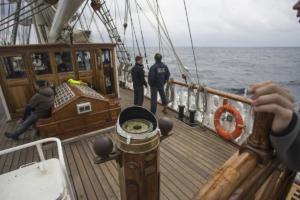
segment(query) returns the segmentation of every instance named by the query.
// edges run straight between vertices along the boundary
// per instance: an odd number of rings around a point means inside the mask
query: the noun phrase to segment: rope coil
[[[187,110],[190,110],[191,102],[190,103],[191,99],[191,95],[195,96],[195,93],[193,87],[194,89],[194,84],[190,84],[188,87],[188,93],[187,106]]]
[[[200,85],[197,90],[196,97],[196,107],[197,111],[202,112],[206,112],[207,108],[207,90],[205,86],[202,86]],[[200,105],[200,98],[201,100],[202,105]]]
[[[165,92],[167,100],[168,103],[173,102],[174,102],[175,96],[175,85],[173,83],[173,79],[169,79],[171,80],[167,82]]]

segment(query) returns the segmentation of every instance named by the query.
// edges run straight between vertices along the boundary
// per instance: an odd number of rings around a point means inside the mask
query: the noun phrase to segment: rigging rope
[[[32,24],[30,24],[28,32],[28,36],[26,42],[26,44],[29,44],[30,42],[30,38],[31,34]]]
[[[197,79],[198,83],[199,86],[200,84],[198,70],[197,61],[196,59],[194,47],[193,40],[191,32],[190,21],[189,23],[189,18],[187,10],[186,2],[187,1],[183,0],[185,11],[187,23],[188,27],[189,33],[191,44],[193,54],[194,62],[196,70]]]
[[[8,41],[8,38],[9,30],[8,28],[5,32],[5,41]],[[11,10],[11,4],[9,4],[8,14],[10,14]],[[6,27],[9,26],[9,23],[7,23]]]
[[[164,30],[164,28],[160,22],[161,30],[162,28],[163,32],[165,37],[164,39],[163,34],[161,38],[162,38],[169,49],[167,49],[167,52],[169,52],[169,50],[173,52],[173,56],[175,56],[175,58],[177,61],[178,67],[181,74],[182,72],[180,66],[182,66],[182,64],[175,50],[175,53],[174,51],[174,47],[172,47],[172,42],[169,37],[168,39],[168,35],[167,31]],[[142,13],[148,21],[152,26],[153,30],[157,31],[156,25],[154,25],[154,24],[145,13],[140,5],[138,3],[138,6]],[[150,6],[150,9],[152,12],[153,10],[153,8],[152,10]],[[149,4],[147,5],[151,6]],[[153,14],[155,14],[154,12]],[[164,20],[163,21],[164,23]]]
[[[83,17],[84,22],[86,25],[86,29],[84,30],[88,30],[88,22],[87,18],[85,14],[85,8],[83,8],[84,10],[82,14],[82,19]]]
[[[26,17],[22,19],[17,22],[14,23],[4,28],[0,29],[0,31],[2,31],[9,28],[10,27],[15,25],[16,24],[21,22],[22,21],[26,20],[39,13],[45,10],[46,9],[47,9],[52,6],[50,5],[47,6],[38,11],[33,13],[27,17]]]
[[[125,44],[126,36],[126,32],[128,24],[127,25],[128,17],[128,0],[126,0],[125,3],[125,12],[124,16],[123,31],[123,40]]]
[[[133,54],[131,54],[135,57],[134,58],[136,57],[135,48],[135,42],[134,37],[134,33],[131,29],[132,38],[133,52]]]
[[[76,24],[80,18],[83,13],[86,6],[88,2],[88,0],[86,0],[86,2],[84,6],[79,15],[74,23],[71,28],[71,30],[72,32]]]
[[[118,3],[115,3],[116,6],[115,6],[118,13],[119,21],[120,24],[122,24],[122,19],[120,10],[119,5]],[[123,39],[123,43],[125,43],[125,36]],[[117,1],[119,0],[115,0]]]
[[[135,0],[136,9],[137,13],[138,19],[140,30],[142,41],[144,50],[144,54],[147,68],[149,71],[149,66],[148,62],[147,53],[145,45],[145,43],[142,29],[140,17],[137,4],[137,0]]]
[[[159,12],[162,20],[162,25],[160,26],[164,27],[162,29],[164,33],[165,34],[170,46],[171,46],[171,48],[176,59],[179,64],[179,70],[181,74],[183,73],[181,68],[180,67],[184,67],[183,66],[183,64],[179,57],[171,40],[168,30],[166,26],[166,24],[163,17],[162,16],[161,10],[159,8]]]
[[[129,8],[128,6],[129,11],[129,15],[130,17],[132,30],[134,35],[137,46],[138,52],[140,56],[141,54],[141,53],[139,45],[137,38],[137,37],[134,25],[132,16],[131,7],[130,1],[128,1],[128,4]]]
[[[173,103],[175,99],[175,86],[173,82],[173,80],[171,77],[170,81],[167,82],[165,89],[166,98],[168,103],[172,102]]]
[[[100,37],[103,42],[106,41],[104,39],[101,31],[97,24],[97,22],[94,16],[93,21]],[[90,12],[93,12],[94,15],[95,13],[94,9],[93,11],[92,9],[89,5],[88,7]]]
[[[196,97],[196,109],[201,115],[201,119],[200,123],[202,126],[205,119],[205,114],[207,110],[207,90],[205,86],[199,86],[197,90]],[[201,104],[203,105],[200,105],[200,101],[201,99]]]
[[[22,17],[22,16],[27,14],[27,13],[31,12],[36,9],[39,8],[44,5],[44,3],[40,3],[40,4],[36,6],[31,9],[26,11],[21,14],[18,15],[18,17]],[[7,20],[3,22],[2,23],[3,19],[0,23],[1,23],[0,26],[2,26],[9,23],[10,22],[15,20],[17,18],[13,18],[8,20]],[[12,13],[15,15],[16,13],[17,12]],[[50,4],[49,8],[51,6]]]
[[[84,15],[84,12],[88,2],[88,0],[86,0],[86,2],[83,7],[79,15],[76,20],[72,26],[70,30],[70,41],[72,45],[73,41],[73,31],[75,26],[78,21],[80,21],[80,25],[82,26],[82,24],[81,20],[79,20],[81,17],[82,16],[84,17],[86,24],[87,27],[88,25]],[[89,42],[89,38],[86,35],[84,31],[83,34],[83,35],[87,42],[88,40]],[[89,30],[87,29],[82,29],[85,30]]]
[[[161,52],[162,45],[161,40],[160,26],[159,23],[160,23],[159,18],[159,14],[158,16],[159,11],[159,7],[158,0],[156,0],[156,14],[157,24],[158,38],[159,48],[159,52]]]
[[[95,14],[93,11],[91,18],[90,17],[90,21],[88,26],[88,30],[90,30],[91,25],[93,21]]]
[[[1,23],[5,20],[13,16],[18,12],[19,12],[29,6],[37,1],[38,0],[35,0],[29,3],[25,6],[15,11],[14,13],[10,14],[4,18],[0,20],[0,24]],[[12,3],[9,3],[9,7],[10,5]],[[30,11],[29,9],[28,13]],[[14,20],[13,18],[12,20]]]

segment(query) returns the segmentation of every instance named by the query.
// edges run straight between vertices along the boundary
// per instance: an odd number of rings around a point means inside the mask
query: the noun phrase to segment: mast
[[[13,45],[16,44],[17,32],[18,32],[19,18],[20,11],[21,5],[21,0],[18,0],[16,4],[16,8],[15,17],[14,15],[15,20],[14,21],[15,25],[14,25],[12,30],[11,41]]]

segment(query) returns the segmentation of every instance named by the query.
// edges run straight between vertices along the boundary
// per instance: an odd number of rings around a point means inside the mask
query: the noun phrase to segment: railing
[[[190,110],[196,110],[196,115],[195,120],[201,125],[215,132],[216,130],[214,124],[214,116],[215,112],[219,107],[223,105],[223,101],[225,98],[228,99],[229,103],[237,109],[240,113],[242,117],[244,124],[243,130],[241,136],[233,141],[236,144],[240,145],[248,138],[252,131],[253,121],[253,115],[251,107],[252,100],[248,98],[234,94],[221,91],[212,88],[206,87],[202,87],[196,84],[192,85],[187,84],[179,81],[174,80],[170,80],[167,87],[170,87],[172,91],[169,90],[169,95],[166,96],[171,96],[168,106],[171,110],[178,112],[178,105],[185,105],[185,110],[184,115],[188,119]],[[150,98],[150,86],[145,90],[145,96]],[[132,83],[126,81],[126,87],[130,89],[134,89]],[[233,128],[227,124],[227,128]],[[160,97],[158,97],[158,102],[160,102]]]
[[[70,196],[71,194],[71,199],[75,199],[74,192],[74,190],[71,184],[67,171],[64,158],[62,146],[61,141],[57,138],[52,138],[47,138],[35,141],[29,143],[3,150],[0,151],[0,156],[11,153],[17,151],[36,146],[40,161],[38,164],[41,171],[42,172],[46,172],[47,170],[47,165],[42,161],[46,161],[45,156],[43,152],[43,144],[47,143],[54,142],[56,143],[59,161],[66,183],[69,188]],[[33,163],[29,163],[22,166],[19,168],[25,167]]]

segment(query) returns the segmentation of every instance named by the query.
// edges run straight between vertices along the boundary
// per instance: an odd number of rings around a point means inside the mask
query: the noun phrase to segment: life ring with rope
[[[222,137],[227,140],[233,140],[239,137],[241,134],[244,127],[244,123],[241,115],[237,109],[233,106],[228,103],[228,99],[224,99],[223,102],[223,106],[219,107],[216,111],[214,115],[214,123],[216,130],[217,133]],[[224,112],[229,112],[235,119],[235,129],[232,131],[227,131],[222,127],[221,122],[221,117]]]

